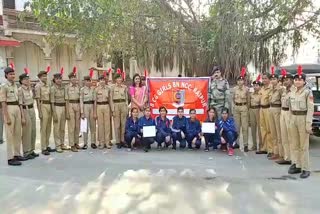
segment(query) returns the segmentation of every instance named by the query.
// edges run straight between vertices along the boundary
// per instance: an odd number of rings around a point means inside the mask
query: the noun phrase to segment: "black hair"
[[[178,107],[177,110],[178,111],[182,110],[183,112],[184,110],[184,108],[182,107]]]
[[[225,107],[223,107],[221,111],[221,113],[225,112],[225,113],[229,114],[229,109]]]
[[[193,111],[194,112],[196,113],[196,109],[190,109],[189,112],[190,115]]]
[[[162,105],[159,109],[159,113],[161,110],[165,110],[167,114],[167,112],[168,112],[166,108],[163,106]]]
[[[151,111],[151,108],[148,106],[144,108],[144,111],[148,110]]]
[[[209,117],[209,113],[212,109],[214,112],[214,119],[213,117],[214,121],[216,120],[218,115],[217,112],[216,108],[212,106],[210,106],[207,111],[207,118],[210,119]]]
[[[139,110],[139,109],[135,107],[134,106],[131,110],[131,114],[132,114],[134,110],[140,111]]]
[[[142,83],[141,76],[137,73],[133,76],[132,81],[133,79],[132,85],[133,87],[137,86],[135,84],[135,78],[137,77],[141,78],[140,79],[139,87],[142,87]]]
[[[180,75],[179,73],[178,77],[182,77],[181,73]]]

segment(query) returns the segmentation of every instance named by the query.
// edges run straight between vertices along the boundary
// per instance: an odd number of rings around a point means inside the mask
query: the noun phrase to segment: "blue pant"
[[[187,138],[188,148],[191,149],[192,149],[192,142],[195,137],[196,139],[195,148],[199,149],[201,146],[201,140],[198,134],[188,134],[186,138]]]
[[[151,144],[153,144],[155,140],[153,137],[148,137],[144,138],[143,136],[142,141],[143,147],[146,149],[150,149],[151,148]]]
[[[128,146],[128,148],[131,148],[131,143],[134,137],[137,142],[138,137],[138,133],[134,132],[128,132],[126,133],[125,134],[125,141]]]
[[[173,142],[173,148],[176,148],[176,141],[179,141],[180,143],[180,148],[185,148],[186,146],[186,139],[183,139],[181,135],[181,132],[173,132],[172,136]]]
[[[238,136],[239,135],[235,132],[231,131],[224,131],[222,132],[222,136],[226,141],[226,142],[229,146],[229,148],[233,148],[233,144],[236,140]]]
[[[212,146],[214,148],[212,149],[217,149],[218,145],[220,145],[221,142],[219,134],[217,134],[205,133],[204,135],[206,146],[205,144],[206,148],[208,148]]]
[[[167,133],[157,132],[156,136],[156,140],[158,144],[158,146],[161,146],[163,142],[164,144],[165,142],[165,146],[167,147],[171,145],[171,140],[170,141],[166,143],[165,140],[166,137],[170,136],[170,139],[172,138],[170,133]]]

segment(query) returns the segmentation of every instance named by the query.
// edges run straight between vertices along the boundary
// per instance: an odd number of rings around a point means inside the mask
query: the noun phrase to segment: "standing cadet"
[[[27,158],[21,156],[20,150],[21,146],[21,111],[19,107],[18,96],[18,89],[15,83],[15,72],[12,67],[8,67],[4,70],[7,81],[1,87],[0,101],[2,104],[2,110],[4,117],[5,126],[7,141],[7,151],[8,165],[16,166],[21,165],[21,161],[27,160]]]
[[[281,96],[283,88],[279,85],[278,76],[279,75],[275,74],[274,67],[272,67],[271,70],[271,83],[272,89],[270,95],[269,125],[271,134],[273,156],[269,157],[270,160],[277,160],[282,158],[283,156],[283,150],[281,142],[280,124],[281,102]]]
[[[306,86],[306,76],[302,72],[302,67],[299,65],[297,74],[294,77],[294,83],[296,90],[292,91],[289,96],[289,105],[291,113],[290,123],[289,125],[290,129],[291,139],[293,143],[293,159],[297,162],[290,166],[289,174],[294,174],[302,172],[299,178],[306,178],[310,176],[309,150],[309,135],[312,134],[312,122],[314,110],[314,104],[312,91]]]
[[[253,82],[254,91],[251,94],[250,92],[249,100],[250,98],[249,105],[250,103],[249,110],[249,118],[251,129],[253,145],[252,149],[253,151],[257,150],[257,135],[259,139],[259,148],[263,147],[262,146],[262,143],[260,125],[260,94],[259,94],[261,87],[262,84],[259,79],[260,79],[260,75],[259,75],[256,81]]]
[[[269,99],[272,88],[270,84],[270,75],[269,73],[265,73],[262,75],[262,79],[263,85],[259,92],[260,98],[260,108],[261,106],[260,113],[260,124],[262,141],[260,144],[261,146],[257,152],[255,153],[258,154],[268,154],[268,158],[272,156],[272,151],[273,151],[271,138],[270,134],[269,119],[269,115],[270,101]]]
[[[76,67],[74,67],[73,72],[71,72],[68,76],[70,80],[70,84],[69,85],[66,89],[65,97],[66,103],[66,118],[68,121],[68,128],[69,146],[71,147],[71,151],[73,152],[77,152],[80,148],[79,143],[80,121],[80,88],[77,82],[76,69]]]
[[[65,129],[66,117],[66,112],[65,93],[65,89],[63,85],[62,84],[62,75],[61,73],[57,73],[53,75],[53,85],[51,88],[50,96],[52,108],[53,117],[54,133],[54,139],[57,153],[61,153],[64,151],[62,150],[67,150],[67,148],[64,144]]]
[[[22,113],[22,123],[24,127],[22,129],[22,138],[23,152],[25,157],[29,159],[35,159],[33,158],[40,156],[34,152],[35,148],[36,136],[36,119],[34,107],[34,103],[32,91],[30,84],[29,77],[27,73],[26,73],[19,76],[19,81],[21,85],[21,86],[18,90],[19,103]]]
[[[283,149],[283,158],[275,162],[282,165],[286,164],[287,165],[292,163],[296,163],[296,161],[291,161],[291,153],[292,153],[290,148],[292,144],[292,143],[289,132],[290,111],[289,110],[289,96],[292,90],[293,80],[293,75],[289,74],[284,70],[282,72],[282,81],[285,88],[283,91],[281,99],[281,111],[280,122],[281,142]]]
[[[221,76],[221,68],[216,66],[213,70],[211,84],[209,90],[209,104],[217,109],[218,116],[220,117],[221,115],[221,111],[223,107],[229,108],[230,104],[230,99],[229,101],[230,96],[229,85],[228,81]]]
[[[245,70],[245,68],[242,68],[241,74],[237,79],[237,85],[234,89],[234,95],[233,99],[234,109],[234,117],[236,124],[237,129],[237,133],[240,133],[240,127],[242,130],[244,152],[248,152],[248,115],[249,95],[248,90],[246,86],[244,86]]]
[[[96,110],[95,111],[95,118],[97,118],[98,127],[98,131],[99,149],[102,149],[106,147],[106,148],[111,149],[111,146],[109,145],[111,138],[111,125],[110,104],[109,102],[111,101],[110,96],[110,91],[109,87],[105,84],[105,75],[101,75],[99,78],[99,83],[98,87],[96,87],[94,95],[95,105]]]
[[[80,97],[81,113],[81,117],[82,119],[86,118],[87,120],[88,126],[87,131],[84,135],[84,144],[83,149],[87,149],[88,139],[88,131],[90,127],[91,143],[91,148],[95,149],[97,148],[96,143],[96,120],[94,117],[94,90],[92,87],[91,77],[90,76],[86,76],[84,77],[84,81],[85,87],[81,88]]]
[[[120,148],[124,143],[125,126],[128,110],[128,93],[127,88],[126,86],[122,84],[123,80],[121,75],[116,73],[115,78],[116,83],[111,89],[111,107],[113,115],[114,120],[115,136],[117,147]]]
[[[52,112],[50,98],[50,87],[48,83],[47,82],[47,73],[49,70],[45,71],[40,71],[38,74],[39,82],[35,87],[35,98],[37,103],[38,113],[40,121],[40,126],[41,146],[42,154],[45,155],[50,155],[50,152],[55,152],[55,149],[51,149],[49,146],[49,141],[51,133],[52,125]]]

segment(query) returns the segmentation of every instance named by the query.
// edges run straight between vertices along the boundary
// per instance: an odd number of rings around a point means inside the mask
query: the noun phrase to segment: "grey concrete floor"
[[[238,150],[235,156],[229,157],[224,153],[217,151],[213,152],[195,151],[153,151],[146,153],[139,151],[128,152],[114,148],[110,150],[89,150],[76,153],[66,152],[62,154],[53,153],[49,156],[41,156],[34,160],[24,162],[22,167],[8,167],[6,163],[6,145],[0,145],[0,214],[8,214],[39,214],[71,214],[75,213],[84,214],[117,214],[128,213],[133,214],[148,213],[182,213],[186,214],[201,213],[207,214],[215,213],[220,214],[243,213],[247,214],[264,213],[298,214],[303,213],[320,213],[320,140],[312,137],[311,148],[312,175],[309,179],[301,180],[298,175],[288,176],[287,172],[288,166],[280,166],[269,160],[263,155],[258,156],[251,152],[245,154]],[[38,135],[37,148],[40,144]]]

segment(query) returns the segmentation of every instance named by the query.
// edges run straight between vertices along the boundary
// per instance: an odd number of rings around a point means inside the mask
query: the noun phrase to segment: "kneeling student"
[[[125,139],[126,143],[128,146],[128,151],[131,151],[132,146],[136,143],[138,139],[141,139],[139,127],[138,122],[138,118],[139,110],[135,107],[131,109],[131,117],[128,118],[126,122],[125,131]]]
[[[203,135],[205,139],[205,150],[206,152],[209,151],[209,147],[212,146],[215,151],[221,143],[221,139],[219,133],[219,126],[217,118],[217,113],[215,108],[214,107],[210,107],[207,112],[207,118],[205,122],[209,123],[213,123],[215,126],[215,133],[204,133]]]
[[[151,149],[151,144],[153,144],[155,140],[155,137],[144,137],[143,134],[143,127],[148,126],[156,126],[155,121],[155,120],[151,118],[151,114],[149,106],[144,109],[144,116],[140,118],[138,122],[140,131],[142,138],[142,145],[143,147],[145,152],[148,152],[149,149]]]
[[[201,125],[199,120],[197,119],[196,118],[196,110],[194,109],[190,109],[189,115],[190,113],[190,118],[187,120],[187,124],[186,128],[187,136],[188,147],[189,149],[193,149],[193,146],[191,145],[195,145],[195,148],[199,149],[201,146]]]
[[[156,129],[157,131],[156,136],[156,140],[158,144],[158,148],[159,150],[162,146],[162,143],[164,143],[166,148],[168,148],[171,144],[171,138],[172,132],[170,126],[170,122],[168,118],[166,117],[167,113],[167,109],[163,106],[159,108],[159,112],[160,114],[156,119]]]
[[[173,118],[172,131],[173,145],[173,149],[176,149],[176,143],[178,140],[180,144],[180,148],[185,148],[186,146],[186,139],[185,133],[186,135],[186,129],[187,119],[184,115],[184,111],[183,107],[179,107],[177,110],[177,115]]]

